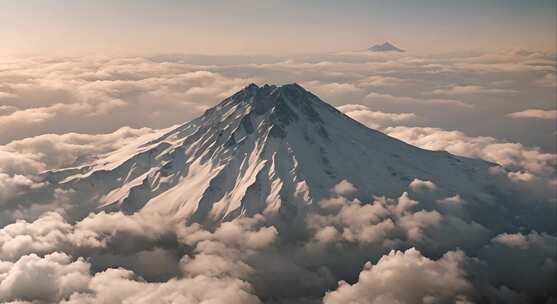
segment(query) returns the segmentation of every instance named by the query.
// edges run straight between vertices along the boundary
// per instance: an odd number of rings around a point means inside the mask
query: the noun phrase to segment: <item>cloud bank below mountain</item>
[[[226,303],[346,303],[363,299],[372,303],[504,302],[509,303],[554,302],[557,298],[555,286],[557,237],[554,222],[557,156],[547,148],[553,144],[550,105],[555,96],[555,60],[550,55],[536,52],[505,52],[494,54],[470,54],[441,57],[414,54],[374,55],[358,53],[328,55],[321,58],[267,59],[226,58],[219,62],[213,58],[174,56],[123,58],[56,59],[38,58],[2,61],[0,95],[0,208],[0,300],[7,303],[144,303],[203,302]],[[484,205],[475,205],[456,193],[447,196],[430,180],[411,179],[406,190],[400,197],[376,197],[365,202],[354,198],[359,189],[346,180],[331,188],[329,197],[314,203],[318,211],[308,216],[295,234],[286,235],[260,214],[209,227],[193,224],[174,225],[156,214],[91,213],[76,220],[68,216],[69,206],[75,206],[75,192],[58,189],[51,198],[25,196],[45,186],[36,176],[42,171],[77,166],[127,145],[141,143],[160,135],[162,129],[195,117],[217,101],[251,82],[299,81],[338,109],[365,125],[427,150],[445,150],[457,155],[484,159],[503,166],[492,174],[508,179],[513,187],[516,200],[494,206],[494,197],[485,197]],[[535,127],[540,134],[506,135],[526,127]],[[503,210],[519,221],[495,221]],[[501,129],[489,129],[495,123]]]

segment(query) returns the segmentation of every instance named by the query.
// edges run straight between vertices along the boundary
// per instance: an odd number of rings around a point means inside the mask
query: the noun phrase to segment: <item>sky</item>
[[[62,55],[93,54],[97,55],[170,53],[237,54],[284,54],[340,51],[366,49],[371,44],[389,40],[404,49],[415,51],[446,51],[491,50],[510,48],[521,48],[543,50],[556,50],[556,2],[549,0],[521,1],[517,0],[472,1],[441,0],[414,1],[363,1],[357,0],[341,1],[246,0],[230,1],[128,1],[87,0],[69,1],[50,0],[40,1],[16,1],[0,0],[2,54],[55,54]]]

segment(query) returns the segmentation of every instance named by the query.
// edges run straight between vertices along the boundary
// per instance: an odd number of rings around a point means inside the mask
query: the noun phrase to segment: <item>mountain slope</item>
[[[395,197],[400,195],[415,178],[432,181],[447,195],[459,194],[470,199],[477,197],[478,189],[490,188],[492,177],[486,172],[495,164],[454,156],[448,153],[423,150],[361,125],[295,83],[278,87],[267,85],[260,87],[252,84],[207,111],[200,117],[163,134],[148,142],[126,147],[104,156],[88,166],[46,172],[43,177],[58,187],[75,189],[83,198],[83,204],[102,210],[122,210],[129,213],[138,211],[163,213],[171,219],[211,223],[257,213],[289,221],[299,220],[314,203],[331,195],[331,188],[345,179],[357,188],[355,196],[364,201],[380,195]]]

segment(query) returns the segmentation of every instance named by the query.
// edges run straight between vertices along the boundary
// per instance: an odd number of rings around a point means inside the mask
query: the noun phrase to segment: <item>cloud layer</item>
[[[513,303],[552,302],[557,298],[554,280],[557,273],[557,242],[554,218],[557,156],[552,149],[555,114],[550,110],[555,98],[555,60],[550,53],[506,51],[498,53],[455,54],[449,55],[348,53],[288,58],[205,57],[176,55],[129,58],[21,58],[0,61],[0,265],[0,301],[8,303],[194,303],[429,303],[462,302]],[[428,180],[410,179],[406,191],[398,197],[374,197],[364,201],[357,199],[358,189],[345,179],[330,190],[330,197],[312,204],[312,210],[295,229],[286,231],[264,216],[242,217],[228,222],[206,226],[194,223],[170,223],[159,215],[142,212],[132,214],[75,212],[77,191],[57,189],[47,193],[38,175],[45,170],[82,166],[122,147],[133,147],[150,140],[163,129],[193,118],[210,106],[252,81],[260,83],[299,82],[361,123],[416,146],[496,162],[502,166],[490,173],[509,183],[510,193],[481,192],[481,203],[444,190]],[[27,196],[31,189],[41,197]]]
[[[548,149],[554,146],[551,123],[520,122],[512,120],[507,114],[527,111],[529,116],[539,109],[553,109],[555,97],[555,57],[548,53],[510,50],[494,53],[442,54],[433,55],[412,53],[388,54],[361,52],[285,57],[205,56],[167,55],[144,57],[93,57],[71,58],[25,57],[0,59],[0,144],[46,133],[108,133],[125,126],[161,128],[184,122],[197,116],[210,106],[251,82],[264,83],[282,83],[299,82],[333,105],[359,104],[371,107],[375,112],[413,114],[429,126],[505,138]],[[540,134],[534,137],[521,132],[525,126],[536,128]],[[536,117],[549,115],[536,112]]]

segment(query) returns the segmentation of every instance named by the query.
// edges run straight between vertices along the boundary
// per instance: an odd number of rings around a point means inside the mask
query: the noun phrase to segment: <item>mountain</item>
[[[404,50],[400,49],[388,42],[386,42],[382,44],[377,44],[370,47],[368,50],[374,52],[404,52]]]
[[[493,178],[487,172],[494,164],[483,161],[454,156],[444,151],[428,151],[413,146],[366,127],[340,112],[297,84],[259,86],[251,84],[205,112],[202,116],[147,141],[128,146],[104,156],[85,166],[46,172],[43,177],[58,188],[72,189],[81,196],[81,204],[99,210],[122,210],[127,213],[140,212],[155,212],[167,215],[171,219],[210,223],[229,220],[242,215],[264,214],[269,217],[289,222],[299,220],[318,201],[331,196],[331,189],[344,179],[357,188],[354,196],[363,201],[371,200],[375,196],[399,197],[414,179],[433,181],[446,196],[458,194],[467,199],[479,199],[478,189],[489,189]]]

